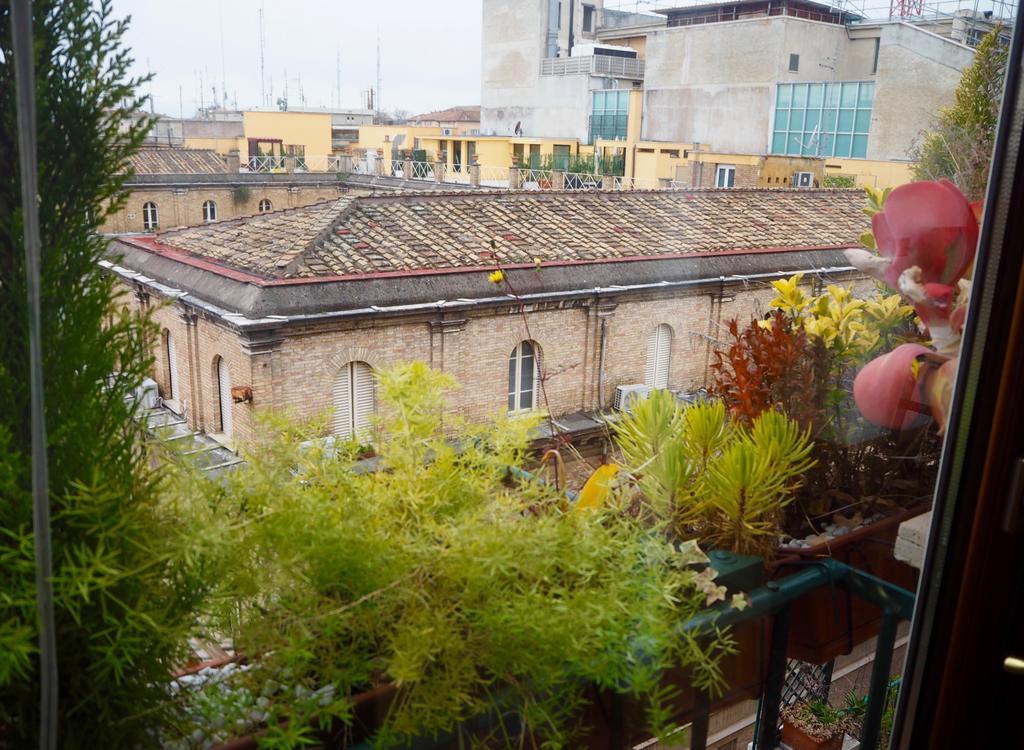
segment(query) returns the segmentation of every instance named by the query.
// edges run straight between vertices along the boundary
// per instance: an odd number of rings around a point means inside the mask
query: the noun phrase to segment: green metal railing
[[[813,562],[789,577],[769,583],[748,592],[749,606],[741,610],[721,604],[681,624],[679,629],[690,634],[710,633],[715,629],[766,618],[773,618],[772,637],[764,688],[759,701],[753,750],[774,750],[779,745],[779,716],[786,665],[792,603],[817,589],[838,587],[882,609],[882,621],[877,640],[860,740],[861,750],[876,750],[879,744],[883,714],[887,697],[898,623],[911,618],[915,597],[909,591],[831,558]],[[704,709],[694,718],[691,728],[690,750],[704,750],[707,742],[709,700],[704,695],[697,703]],[[452,734],[413,740],[403,746],[404,750],[441,750],[458,743],[458,735]],[[473,731],[491,728],[501,720],[508,730],[510,718],[493,711],[469,720],[463,729]],[[612,721],[608,747],[622,747],[623,728]],[[365,742],[355,746],[355,750],[371,750],[372,744]],[[617,712],[614,707],[611,714],[621,716],[621,703]]]

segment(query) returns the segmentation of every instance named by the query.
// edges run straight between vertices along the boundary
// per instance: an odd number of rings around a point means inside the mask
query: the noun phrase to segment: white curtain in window
[[[646,384],[654,388],[664,388],[668,387],[671,358],[672,330],[667,324],[660,324],[651,330],[648,337],[647,355],[645,380]]]
[[[337,437],[348,438],[355,436],[361,439],[369,435],[370,419],[375,410],[375,382],[371,366],[364,362],[351,362],[343,366],[335,378],[333,398],[334,402],[334,432]]]
[[[231,395],[231,388],[230,377],[228,367],[224,358],[220,357],[217,364],[217,368],[221,432],[229,438],[232,434],[233,424],[232,415],[233,401]]]

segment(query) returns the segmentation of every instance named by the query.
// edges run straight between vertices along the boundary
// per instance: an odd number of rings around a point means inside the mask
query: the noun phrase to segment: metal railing
[[[869,685],[867,708],[861,723],[860,750],[879,750],[883,715],[886,706],[898,623],[911,618],[915,598],[913,594],[885,581],[834,559],[823,559],[809,564],[795,574],[747,592],[749,605],[741,610],[722,603],[679,625],[679,630],[690,638],[712,633],[718,629],[756,620],[772,619],[771,640],[766,677],[758,708],[753,746],[754,750],[774,750],[780,743],[780,713],[786,668],[791,606],[802,597],[820,589],[839,587],[859,598],[878,606],[882,612],[882,622],[876,644]],[[706,696],[696,703],[702,707],[691,726],[689,750],[705,750],[708,737],[707,733],[710,702]],[[466,725],[476,731],[504,725],[518,726],[518,717],[492,711],[469,720]],[[440,750],[449,746],[460,734],[452,733],[428,738],[418,738],[402,746],[406,750]],[[621,738],[624,734],[621,711],[612,707],[609,734]],[[370,750],[370,742],[363,742],[353,750]]]
[[[242,171],[267,173],[272,172],[281,172],[285,171],[284,156],[250,156],[242,167]]]
[[[645,71],[645,61],[640,59],[616,57],[605,55],[589,55],[585,56],[560,58],[545,58],[541,60],[541,75],[574,75],[578,74],[603,75],[636,79],[643,79]]]

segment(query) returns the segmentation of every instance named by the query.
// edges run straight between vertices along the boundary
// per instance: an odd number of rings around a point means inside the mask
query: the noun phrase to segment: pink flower
[[[853,387],[854,400],[862,414],[868,421],[880,426],[901,430],[909,429],[923,423],[929,414],[925,400],[919,388],[918,377],[919,366],[914,362],[920,357],[930,355],[932,351],[921,345],[908,343],[898,346],[892,351],[876,358],[863,367],[856,376]]]
[[[883,279],[892,289],[899,289],[900,274],[913,267],[920,268],[920,283],[954,286],[969,268],[976,252],[978,237],[978,221],[971,205],[959,190],[948,180],[934,182],[916,182],[895,188],[888,197],[883,210],[872,216],[872,228],[877,250],[889,262],[883,273]]]

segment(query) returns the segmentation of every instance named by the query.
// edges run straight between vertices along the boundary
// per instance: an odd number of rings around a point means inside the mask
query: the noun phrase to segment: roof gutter
[[[128,281],[143,285],[164,296],[180,300],[220,318],[231,326],[240,330],[253,330],[293,323],[318,322],[366,317],[384,317],[442,311],[451,311],[506,304],[526,304],[588,296],[605,296],[633,292],[676,290],[729,283],[744,283],[789,277],[795,274],[836,274],[857,272],[854,266],[836,266],[812,268],[799,271],[782,271],[735,275],[628,285],[619,285],[517,295],[508,294],[472,299],[468,298],[402,305],[375,306],[327,312],[248,318],[205,301],[189,293],[161,283],[149,277],[102,259],[100,265]]]

